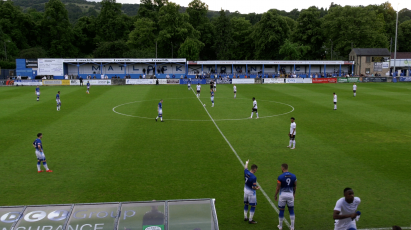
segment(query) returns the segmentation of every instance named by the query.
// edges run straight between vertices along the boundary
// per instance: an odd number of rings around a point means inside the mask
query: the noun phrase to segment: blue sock
[[[37,167],[38,171],[41,171],[40,164],[39,160],[37,163]]]
[[[279,225],[282,229],[282,225],[284,218],[284,208],[280,208],[279,213]]]

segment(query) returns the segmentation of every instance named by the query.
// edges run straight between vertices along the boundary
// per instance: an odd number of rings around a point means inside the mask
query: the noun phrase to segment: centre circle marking
[[[153,119],[153,117],[147,117],[132,115],[121,113],[117,111],[116,112],[116,108],[126,105],[140,102],[151,101],[157,101],[161,99],[154,99],[152,100],[147,100],[135,101],[122,104],[113,107],[112,111],[117,114],[130,117],[134,117],[144,119]],[[265,100],[258,100],[261,101],[270,102],[285,105],[291,108],[291,110],[285,113],[278,114],[267,116],[258,117],[260,118],[258,119],[280,116],[288,114],[294,111],[295,110],[293,106],[285,103],[275,101]],[[178,121],[188,121],[205,122],[209,122],[213,120],[209,119],[211,120],[187,119],[167,119],[165,120]],[[251,119],[248,116],[247,118],[231,119],[214,119],[214,121],[231,121],[243,120],[247,120]],[[184,99],[192,99],[192,97],[188,97],[190,98],[167,98],[167,100]],[[240,99],[249,100],[248,98],[236,98],[236,100]],[[226,98],[220,98],[223,99],[228,99]],[[193,98],[196,99],[198,98]]]

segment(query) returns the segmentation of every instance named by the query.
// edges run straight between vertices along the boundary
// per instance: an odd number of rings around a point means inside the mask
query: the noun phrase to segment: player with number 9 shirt
[[[297,184],[297,180],[296,176],[288,171],[288,164],[282,164],[281,167],[283,173],[278,177],[277,182],[277,186],[275,196],[275,201],[277,201],[277,197],[278,193],[280,193],[278,201],[279,213],[279,223],[278,228],[281,230],[282,228],[282,224],[284,219],[285,205],[287,204],[290,216],[291,223],[290,230],[294,230],[295,217],[294,210],[294,201]]]

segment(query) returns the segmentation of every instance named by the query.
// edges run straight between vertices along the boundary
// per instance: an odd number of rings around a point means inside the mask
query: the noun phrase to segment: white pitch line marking
[[[231,144],[219,128],[218,126],[204,105],[200,99],[201,98],[197,98],[207,113],[211,120],[214,124],[217,129],[225,140],[235,155],[242,165],[243,167],[245,166],[243,162]],[[257,185],[261,188],[259,190],[261,191],[272,207],[278,214],[279,212],[279,211],[273,202],[265,192],[262,188],[258,182],[257,181]],[[284,218],[284,221],[286,225],[290,228],[290,225],[286,218]],[[193,89],[192,90],[195,96],[197,96]]]
[[[112,108],[112,111],[117,114],[130,117],[134,117],[144,119],[153,119],[153,117],[145,117],[133,115],[126,114],[116,111],[116,108],[126,105],[140,102],[149,101],[155,101],[160,99],[155,99],[153,100],[149,100],[135,101],[122,104],[116,106]],[[259,119],[268,118],[285,115],[290,113],[294,111],[294,107],[288,104],[280,102],[265,100],[259,100],[261,101],[274,102],[272,103],[282,104],[291,107],[291,110],[288,112],[280,114],[259,117]],[[182,121],[197,122],[195,121],[202,122],[210,122],[210,120],[205,120],[187,119],[168,119],[166,120],[177,121]],[[247,118],[231,119],[215,119],[215,121],[232,121],[249,120],[248,116]],[[188,99],[186,98],[166,98],[167,100],[176,99]],[[237,98],[240,99],[246,99],[244,98]]]

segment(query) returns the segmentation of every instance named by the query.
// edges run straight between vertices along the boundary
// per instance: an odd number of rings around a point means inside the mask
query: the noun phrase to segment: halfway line
[[[203,107],[214,124],[217,129],[220,133],[231,149],[235,155],[242,165],[243,167],[245,166],[243,162],[237,153],[228,140],[222,132],[206,108],[200,99],[201,98],[197,98]],[[265,192],[262,188],[258,182],[257,181],[257,185],[261,188],[258,190],[260,190],[273,208],[278,214],[279,212],[279,211],[273,202]],[[290,225],[288,221],[284,217],[284,221],[286,225],[290,228]],[[197,96],[193,88],[191,89],[195,96]]]

